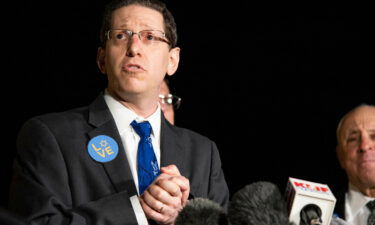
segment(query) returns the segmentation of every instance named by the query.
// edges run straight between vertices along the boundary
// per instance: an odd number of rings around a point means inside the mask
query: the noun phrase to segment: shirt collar
[[[360,192],[358,188],[351,184],[349,184],[349,188],[347,198],[348,203],[349,203],[351,210],[353,216],[357,214],[359,210],[365,206],[372,198],[370,198],[364,195]]]
[[[149,121],[152,128],[152,132],[154,136],[158,139],[160,138],[161,116],[161,111],[159,103],[156,110],[152,115],[151,114],[148,118],[144,118],[138,115],[134,112],[122,104],[114,98],[106,91],[105,91],[104,95],[104,99],[115,121],[117,127],[121,136],[125,131],[131,127],[131,123],[134,119],[138,122]]]

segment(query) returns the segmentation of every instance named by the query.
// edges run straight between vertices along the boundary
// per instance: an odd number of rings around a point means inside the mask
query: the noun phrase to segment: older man
[[[352,110],[343,117],[340,122],[337,131],[337,154],[341,167],[345,170],[349,182],[347,191],[337,195],[338,201],[336,205],[336,213],[350,223],[357,225],[375,225],[375,135],[375,106],[367,105],[360,105]]]

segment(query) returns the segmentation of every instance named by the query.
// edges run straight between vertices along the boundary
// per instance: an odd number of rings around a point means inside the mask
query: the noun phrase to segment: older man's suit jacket
[[[33,118],[24,124],[19,134],[17,142],[17,156],[15,162],[9,202],[9,209],[39,224],[48,224],[55,225],[64,224],[101,225],[108,224],[115,225],[136,224],[135,216],[129,197],[137,194],[136,189],[121,139],[112,116],[101,94],[90,106],[59,113],[49,114]],[[161,123],[161,166],[175,164],[179,169],[182,175],[190,180],[191,195],[210,199],[226,207],[228,202],[229,192],[221,167],[221,162],[215,143],[207,138],[189,130],[170,125],[162,114]],[[99,135],[106,135],[113,138],[118,144],[119,150],[117,157],[112,161],[105,163],[97,162],[90,157],[87,150],[87,145],[90,140]]]
[[[334,211],[334,215],[340,218],[345,220],[345,195],[347,191],[347,188],[343,188],[336,191],[335,190],[334,194],[336,198],[336,202]]]

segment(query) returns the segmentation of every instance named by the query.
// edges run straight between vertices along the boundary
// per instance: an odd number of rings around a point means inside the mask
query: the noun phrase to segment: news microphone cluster
[[[307,181],[289,177],[286,192],[286,198],[281,194],[279,189],[276,185],[269,182],[263,181],[256,182],[248,185],[238,191],[233,195],[228,208],[228,213],[217,203],[207,199],[199,198],[190,200],[178,216],[174,225],[331,225],[345,225],[343,220],[332,218],[333,211],[336,200],[327,185]]]

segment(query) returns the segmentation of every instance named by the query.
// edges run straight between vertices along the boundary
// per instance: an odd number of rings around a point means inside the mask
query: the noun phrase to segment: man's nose
[[[363,151],[367,151],[374,150],[375,142],[370,139],[369,137],[365,136],[363,136],[361,140],[360,149],[363,153]]]
[[[127,43],[127,50],[126,55],[130,57],[133,57],[137,55],[140,55],[141,51],[141,44],[142,44],[138,34],[134,33],[133,33],[131,37],[129,37],[129,41]]]

